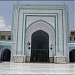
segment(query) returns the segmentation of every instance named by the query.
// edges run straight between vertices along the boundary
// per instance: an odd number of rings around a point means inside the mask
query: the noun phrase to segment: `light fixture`
[[[28,41],[27,45],[30,45],[30,42]]]

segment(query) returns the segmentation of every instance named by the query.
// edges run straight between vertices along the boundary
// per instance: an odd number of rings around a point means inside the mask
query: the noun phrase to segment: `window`
[[[3,36],[5,35],[1,36],[1,40],[5,40],[5,36]]]
[[[74,36],[74,40],[75,42],[75,38]]]
[[[74,32],[71,32],[71,35],[74,35]]]
[[[11,36],[8,36],[8,40],[11,40]]]
[[[70,41],[72,41],[72,37],[70,35]]]

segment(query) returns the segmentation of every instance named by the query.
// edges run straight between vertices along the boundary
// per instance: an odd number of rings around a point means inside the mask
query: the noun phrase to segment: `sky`
[[[12,20],[13,6],[15,4],[17,4],[17,0],[15,1],[0,1],[0,31],[6,29],[7,30],[9,30],[11,28]],[[67,1],[69,0],[65,1],[66,0],[62,1],[47,1],[43,0],[45,1],[18,1],[19,4],[36,4],[47,5],[45,4],[50,5],[65,5],[63,4],[68,5],[69,9],[68,12],[69,10],[69,20],[70,30],[75,30],[75,13],[74,15],[75,9],[75,1]],[[5,29],[3,29],[3,28],[4,28]]]

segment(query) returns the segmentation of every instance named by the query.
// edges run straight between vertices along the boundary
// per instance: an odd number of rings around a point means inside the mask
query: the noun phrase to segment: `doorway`
[[[74,62],[75,64],[75,49],[74,49],[70,51],[69,56],[70,62],[73,63]]]
[[[7,49],[3,50],[3,51],[1,55],[1,61],[10,61],[11,53],[12,52],[8,49]]]
[[[41,30],[34,32],[31,37],[31,62],[49,62],[49,35],[45,32]]]

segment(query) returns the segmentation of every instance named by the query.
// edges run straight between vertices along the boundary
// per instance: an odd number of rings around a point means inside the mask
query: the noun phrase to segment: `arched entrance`
[[[35,54],[35,53],[33,53],[34,51],[33,49],[35,49],[34,47],[34,45],[37,45],[37,43],[36,42],[38,41],[35,41],[36,39],[32,41],[32,38],[38,38],[39,41],[40,37],[39,36],[43,36],[43,38],[46,40],[46,38],[45,38],[45,33],[47,36],[48,37],[48,41],[47,41],[48,43],[46,44],[47,43],[43,44],[43,46],[41,46],[42,45],[42,43],[39,42],[37,42],[41,44],[38,44],[38,48],[37,48],[37,46],[35,46],[36,47],[36,49],[38,49],[41,48],[41,51],[44,50],[43,52],[45,52],[45,54],[47,54],[48,55],[49,62],[52,62],[54,56],[55,49],[56,47],[55,47],[55,30],[53,26],[45,21],[47,21],[39,20],[32,23],[30,26],[28,26],[27,30],[26,30],[26,46],[25,47],[26,48],[25,54],[26,54],[26,60],[28,62],[32,61],[32,62],[48,62],[46,59],[45,61],[43,59],[41,60],[42,56],[41,56],[43,54],[44,55],[44,53],[39,53],[38,54],[36,53],[36,57],[37,57],[37,55],[39,55],[41,57],[40,60],[42,61],[39,61],[39,59],[37,58],[38,59],[38,61],[34,61],[35,60],[35,58],[33,58],[33,54]],[[47,49],[46,48],[43,48],[44,46],[46,47],[46,45],[48,46]],[[36,44],[33,43],[33,41],[35,41]],[[36,52],[40,50],[37,50]],[[48,51],[49,53],[46,53]],[[42,35],[40,35],[42,33]],[[28,44],[28,43],[30,43]],[[33,44],[35,44],[33,45]],[[53,48],[51,49],[51,48]],[[42,39],[42,38],[41,38]],[[42,40],[41,40],[42,41]],[[48,44],[48,45],[47,44]],[[47,51],[46,50],[47,50]],[[46,52],[45,51],[46,51]],[[43,57],[44,58],[44,57]],[[34,60],[33,59],[34,59]]]
[[[70,51],[69,56],[70,62],[75,62],[75,49],[74,49]]]
[[[12,52],[8,49],[6,49],[2,51],[1,56],[1,61],[10,61],[11,53]]]
[[[37,31],[32,34],[31,41],[31,62],[48,62],[49,60],[49,35],[45,32],[41,30],[39,30]]]

